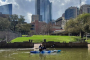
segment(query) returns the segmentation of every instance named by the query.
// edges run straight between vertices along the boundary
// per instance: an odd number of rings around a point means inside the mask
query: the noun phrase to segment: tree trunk
[[[15,25],[14,27],[14,33],[15,31]]]
[[[87,40],[87,31],[86,33],[86,42]]]
[[[83,30],[82,32],[81,30],[81,38],[83,38],[84,34]]]

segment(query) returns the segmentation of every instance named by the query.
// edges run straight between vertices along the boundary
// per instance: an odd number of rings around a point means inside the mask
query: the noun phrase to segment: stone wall
[[[71,42],[67,43],[63,42],[65,43],[55,42],[43,42],[42,45],[44,45],[48,48],[87,48],[88,47],[88,43],[86,42],[81,42],[75,43]]]
[[[21,37],[21,34],[19,33],[15,33],[11,31],[0,31],[0,38],[4,40],[8,40],[6,41],[9,42],[14,39],[18,37]]]
[[[33,48],[34,47],[34,43],[30,42],[18,42],[12,43],[0,42],[0,48]]]

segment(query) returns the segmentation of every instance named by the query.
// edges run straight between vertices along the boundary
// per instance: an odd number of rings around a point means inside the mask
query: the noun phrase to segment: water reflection
[[[40,60],[46,60],[46,55],[44,54],[39,54]]]
[[[60,53],[53,53],[49,54],[47,53],[43,54],[37,53],[39,54],[31,54],[30,51],[35,51],[31,49],[26,49],[28,50],[24,49],[0,49],[0,60],[89,60],[90,58],[90,50],[87,48],[59,48],[55,50],[62,50]],[[48,49],[50,50],[54,50],[55,49]]]

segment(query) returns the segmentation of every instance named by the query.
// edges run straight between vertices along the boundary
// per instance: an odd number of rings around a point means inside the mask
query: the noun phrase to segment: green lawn
[[[22,37],[26,37],[28,35],[22,35]]]
[[[0,42],[2,40],[0,37]]]
[[[63,41],[67,43],[70,42],[71,39],[71,42],[75,42],[80,40],[80,37],[74,36],[69,37],[71,36],[58,36],[46,35],[34,35],[31,37],[19,37],[15,39],[14,39],[10,42],[14,43],[12,42],[18,42],[29,41],[29,39],[34,41],[32,42],[35,43],[39,43],[43,42],[43,39],[46,39],[47,43],[49,41],[59,42],[63,42]]]
[[[88,38],[86,42],[90,43],[90,38]]]

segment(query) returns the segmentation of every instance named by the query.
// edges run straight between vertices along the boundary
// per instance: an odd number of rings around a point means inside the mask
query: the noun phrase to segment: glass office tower
[[[0,12],[3,14],[12,15],[12,4],[6,4],[8,5],[4,5],[0,6]]]
[[[65,10],[65,19],[68,20],[70,19],[75,18],[79,15],[79,9],[76,7],[69,7],[69,8]]]
[[[42,17],[41,21],[43,21],[47,23],[51,22],[52,20],[52,11],[51,6],[52,8],[52,3],[48,0],[36,0],[35,3],[35,11],[36,15],[41,15]]]

